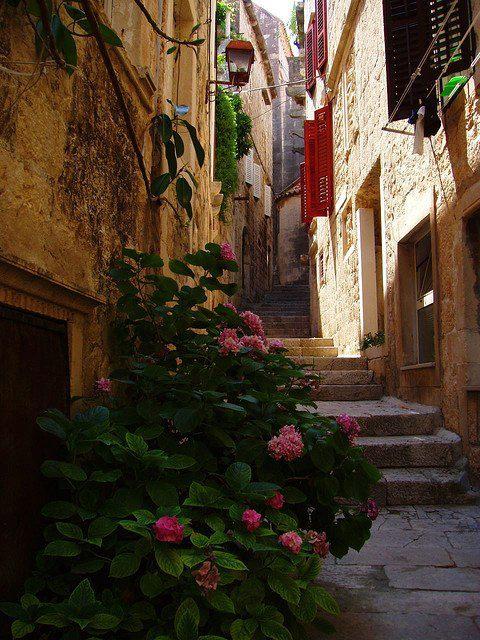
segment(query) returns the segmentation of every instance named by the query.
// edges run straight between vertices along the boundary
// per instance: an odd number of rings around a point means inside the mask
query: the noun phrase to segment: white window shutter
[[[254,169],[253,168],[254,164],[253,149],[250,149],[249,153],[244,157],[245,167],[245,182],[248,184],[253,185],[254,179],[253,173]]]
[[[261,195],[261,177],[262,179],[261,166],[258,164],[254,164],[253,167],[254,168],[253,175],[253,194],[256,199],[260,199]]]
[[[269,185],[265,185],[264,192],[264,212],[265,216],[270,217],[271,217],[272,213],[272,190],[270,186]]]

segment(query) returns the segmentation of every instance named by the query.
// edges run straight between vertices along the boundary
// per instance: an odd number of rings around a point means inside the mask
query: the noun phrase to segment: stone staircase
[[[356,418],[362,427],[362,435],[356,442],[364,448],[367,459],[381,469],[383,477],[379,485],[376,496],[379,503],[386,505],[443,504],[462,504],[472,502],[476,498],[469,490],[469,485],[459,436],[444,429],[440,409],[383,396],[383,388],[375,381],[373,372],[369,370],[367,360],[361,357],[339,357],[331,340],[323,338],[293,337],[289,336],[282,338],[290,356],[300,364],[319,375],[320,381],[315,397],[316,405],[314,412],[321,416],[336,417],[344,412]]]
[[[271,291],[266,293],[262,301],[248,307],[262,318],[266,334],[270,337],[301,337],[310,335],[309,300],[309,289],[308,284],[302,283],[287,285],[275,285]]]

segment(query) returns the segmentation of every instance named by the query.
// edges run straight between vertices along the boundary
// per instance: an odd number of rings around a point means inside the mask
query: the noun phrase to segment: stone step
[[[324,347],[313,347],[317,355],[292,355],[290,348],[287,354],[291,358],[298,364],[314,366],[316,360],[323,358],[334,358],[337,356],[338,352],[337,348],[332,346],[328,346]]]
[[[357,444],[363,447],[367,459],[378,468],[447,467],[452,466],[460,459],[462,451],[461,438],[456,434],[445,429],[441,429],[432,435],[391,436],[375,437],[361,437],[357,438]]]
[[[338,352],[337,348],[333,346],[308,346],[302,347],[288,347],[288,357],[297,356],[301,356],[315,358],[313,357],[332,356],[336,356]]]
[[[333,347],[333,339],[329,338],[320,338],[317,337],[313,338],[284,338],[283,342],[286,348],[295,347],[305,347],[312,346],[316,347],[323,346],[329,346]]]
[[[282,315],[276,316],[265,316],[265,324],[278,325],[285,324],[286,326],[298,324],[309,324],[310,319],[308,315],[288,315],[286,316]]]
[[[391,397],[384,397],[380,400],[370,401],[343,402],[335,401],[320,401],[315,403],[315,407],[307,409],[319,415],[336,418],[339,414],[347,414],[355,418],[359,423],[362,429],[361,436],[388,436],[411,435],[423,435],[432,434],[442,427],[442,419],[439,408],[405,401]]]
[[[350,370],[328,371],[315,372],[319,377],[322,384],[331,385],[365,385],[373,382],[374,372],[370,370],[366,369],[364,370]]]
[[[337,357],[325,356],[320,357],[302,356],[293,356],[292,359],[299,364],[311,368],[315,371],[342,370],[358,370],[367,369],[368,363],[366,358],[358,357],[345,357],[341,356]]]
[[[383,386],[378,384],[320,384],[312,394],[313,399],[321,401],[360,401],[377,400],[381,398],[383,394]]]
[[[277,328],[275,327],[268,327],[268,338],[281,338],[285,336],[292,338],[305,338],[309,336],[310,332],[310,326],[297,326],[287,327],[281,326]]]
[[[277,309],[269,310],[257,309],[253,308],[252,311],[258,315],[263,318],[277,318],[281,319],[286,318],[293,318],[304,317],[309,318],[309,308],[300,308],[284,309],[282,306]]]
[[[468,477],[465,469],[458,466],[450,469],[432,468],[399,469],[390,468],[382,470],[382,479],[375,491],[375,497],[380,504],[389,506],[429,504],[433,505],[444,504],[468,504],[476,501],[477,497],[475,493],[470,492]]]

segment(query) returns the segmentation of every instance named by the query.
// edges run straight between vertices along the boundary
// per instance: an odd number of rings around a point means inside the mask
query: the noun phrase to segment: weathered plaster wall
[[[325,283],[319,290],[319,311],[323,335],[332,335],[341,353],[359,350],[357,228],[346,223],[345,212],[350,205],[353,214],[358,207],[373,207],[376,217],[377,254],[377,285],[383,289],[381,305],[386,330],[385,369],[387,393],[442,406],[447,427],[462,435],[464,447],[476,469],[480,464],[478,428],[469,431],[467,420],[467,392],[480,386],[480,326],[466,311],[476,303],[473,271],[466,241],[466,221],[473,211],[480,207],[479,92],[480,77],[478,71],[444,114],[444,126],[431,141],[425,140],[424,156],[413,155],[413,138],[381,131],[388,118],[387,109],[382,3],[371,0],[333,0],[329,5],[329,71],[327,78],[334,111],[335,169],[335,211],[328,221],[318,225],[315,235],[319,248],[327,258]],[[399,242],[422,221],[429,221],[433,240],[435,289],[436,363],[434,367],[405,370],[405,338],[401,333],[406,321],[400,309],[403,298],[399,258]],[[308,108],[310,113],[322,104],[323,93],[318,90]],[[480,8],[480,1],[473,0],[473,14]],[[349,227],[351,232],[351,248],[346,248]]]
[[[300,256],[308,254],[308,236],[304,227],[301,223],[301,206],[299,193],[279,199],[277,204],[278,214],[278,238],[277,240],[279,249],[276,263],[279,282],[282,285],[298,282],[307,278],[308,272],[308,267],[300,262]]]
[[[198,84],[192,95],[192,116],[207,152],[206,167],[198,172],[199,190],[194,203],[195,221],[189,228],[178,222],[168,208],[149,203],[111,86],[93,39],[79,39],[79,67],[71,79],[62,71],[50,68],[34,82],[0,72],[0,252],[2,259],[18,265],[27,274],[39,274],[47,281],[55,281],[68,292],[73,291],[79,297],[104,299],[86,318],[84,328],[82,378],[85,390],[89,390],[94,379],[107,372],[109,319],[111,294],[105,275],[113,257],[119,254],[122,244],[171,255],[213,239],[219,230],[211,215],[208,138],[209,132],[209,114],[205,99],[207,75],[207,48],[200,48],[195,74]],[[144,20],[135,32],[139,46],[135,65],[132,61],[132,47],[135,41],[126,34],[127,50],[109,49],[124,91],[148,169],[156,170],[149,124],[160,103],[160,110],[166,98],[173,95],[173,56],[165,57],[165,43],[158,43]],[[0,29],[0,49],[4,66],[14,66],[11,61],[36,59],[31,31],[25,19],[18,17],[18,11],[4,4]],[[163,25],[167,30],[176,29],[172,0],[164,2]],[[191,4],[201,23],[207,18],[208,1],[203,0]],[[158,4],[152,0],[146,5],[157,16]],[[150,79],[145,79],[145,70],[138,66],[149,69]],[[184,1],[175,10],[186,9]],[[101,11],[105,22],[109,18]],[[15,300],[15,290],[9,299]]]

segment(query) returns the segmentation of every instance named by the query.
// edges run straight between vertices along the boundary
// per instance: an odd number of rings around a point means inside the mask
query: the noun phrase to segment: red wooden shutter
[[[303,161],[300,165],[300,184],[301,206],[301,222],[306,224],[307,220],[306,199],[306,192],[305,169],[305,164]]]
[[[313,217],[319,215],[318,211],[319,195],[317,175],[317,161],[318,157],[317,150],[317,127],[314,120],[305,120],[304,125],[305,164],[306,205],[306,209],[307,217]]]
[[[315,0],[316,14],[316,28],[317,50],[317,68],[320,74],[324,74],[326,69],[328,58],[327,27],[327,0]]]
[[[305,43],[305,66],[306,88],[308,92],[312,91],[315,85],[316,77],[316,23],[313,19],[306,32]]]
[[[317,212],[313,215],[322,216],[330,216],[333,210],[334,191],[333,168],[333,133],[332,110],[331,102],[315,112],[315,122],[317,143],[316,148],[317,158],[316,162],[317,202]]]

